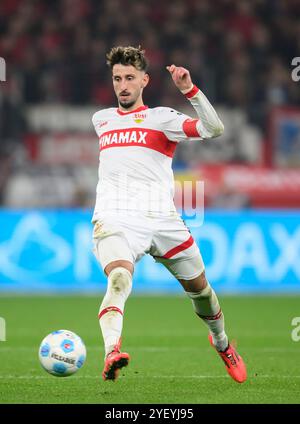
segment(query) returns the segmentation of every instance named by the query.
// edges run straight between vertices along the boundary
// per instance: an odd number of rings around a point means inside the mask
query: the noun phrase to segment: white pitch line
[[[226,375],[218,376],[207,376],[203,375],[195,376],[176,376],[170,375],[172,376],[147,376],[147,379],[151,378],[154,379],[166,379],[170,378],[171,379],[175,378],[186,379],[195,379],[216,378],[227,378],[227,376]],[[34,379],[32,380],[39,379],[49,379],[50,375],[48,377],[47,375],[43,376],[15,376],[10,375],[6,376],[0,376],[0,379]],[[97,379],[101,380],[102,379],[100,375],[96,376],[97,375],[93,376],[87,375],[85,376],[77,376],[73,378],[72,377],[72,380],[77,379]],[[126,376],[126,378],[133,379],[145,378],[145,376],[140,375],[142,376]],[[71,379],[69,378],[63,378],[63,380],[67,380],[70,381]]]
[[[207,351],[211,351],[211,347],[185,347],[181,346],[177,347],[152,347],[130,346],[130,345],[126,347],[127,350],[149,352],[159,352],[178,351],[187,352],[192,350],[199,352]],[[294,348],[289,347],[285,348],[281,347],[245,347],[242,349],[246,352],[251,350],[251,351],[267,353],[299,353],[299,350],[295,349],[299,346],[295,346]],[[31,347],[27,346],[23,347],[11,347],[6,346],[2,347],[0,346],[0,354],[6,352],[15,352],[26,351],[31,352],[38,351],[39,347]],[[87,351],[100,351],[104,349],[99,346],[94,346],[88,347],[87,345]]]
[[[226,375],[194,375],[190,376],[170,375],[159,376],[155,375],[148,376],[142,375],[138,376],[136,375],[134,376],[126,376],[126,379],[137,379],[141,378],[146,379],[144,378],[151,379],[221,379],[229,377]],[[0,375],[0,379],[4,380],[7,379],[30,379],[34,380],[45,379],[49,379],[50,375],[40,376],[28,376],[24,375],[18,376],[9,375],[5,376],[6,375]],[[300,378],[300,375],[260,375],[251,377],[249,377],[250,380],[263,378],[267,379],[272,378],[292,379],[296,379]],[[83,376],[77,376],[71,379],[97,379],[101,380],[100,375],[90,376],[92,375],[87,375]],[[60,380],[68,381],[72,380],[69,378],[60,378]]]

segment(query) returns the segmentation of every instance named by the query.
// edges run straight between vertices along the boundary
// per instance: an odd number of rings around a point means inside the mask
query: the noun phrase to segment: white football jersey
[[[98,111],[93,116],[92,121],[99,139],[99,178],[97,189],[96,203],[93,218],[93,222],[106,211],[158,213],[164,215],[176,212],[173,199],[174,195],[174,178],[172,168],[172,159],[178,142],[212,137],[216,136],[204,125],[211,111],[203,102],[207,102],[215,115],[216,113],[201,91],[195,87],[191,96],[188,95],[199,116],[203,116],[203,120],[193,119],[186,115],[167,107],[150,108],[143,106],[129,112],[124,112],[115,107]]]

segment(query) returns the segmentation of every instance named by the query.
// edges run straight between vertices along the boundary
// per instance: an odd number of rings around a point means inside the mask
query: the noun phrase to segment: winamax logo
[[[4,58],[0,57],[0,81],[2,82],[6,81],[6,63]]]

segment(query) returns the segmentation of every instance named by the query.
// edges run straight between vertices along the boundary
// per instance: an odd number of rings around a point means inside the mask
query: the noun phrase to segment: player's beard
[[[119,100],[119,104],[122,108],[126,109],[130,109],[133,105],[134,106],[138,98],[138,96],[136,96],[133,94],[127,93],[129,94],[127,98],[125,100],[117,99]],[[120,93],[120,98],[122,94],[123,93]]]
[[[127,102],[126,103],[119,100],[119,102],[120,106],[124,108],[124,109],[128,109],[132,107],[135,103],[135,101],[131,101]]]

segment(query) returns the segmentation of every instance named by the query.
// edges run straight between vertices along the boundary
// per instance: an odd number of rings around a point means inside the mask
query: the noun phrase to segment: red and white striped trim
[[[189,239],[177,246],[173,248],[166,253],[162,256],[164,259],[168,259],[174,256],[178,253],[182,251],[187,249],[187,248],[191,247],[194,242],[194,240],[192,236],[190,236]]]
[[[221,317],[222,313],[222,312],[221,308],[218,313],[216,315],[210,316],[206,316],[200,315],[200,314],[196,312],[199,317],[205,320],[217,320]]]
[[[199,91],[199,89],[195,84],[192,89],[187,93],[184,94],[188,99],[194,97]]]
[[[123,314],[123,313],[118,307],[114,306],[109,306],[111,307],[108,307],[102,310],[98,315],[98,319],[101,319],[102,316],[107,313],[113,311],[119,312],[122,316]]]

